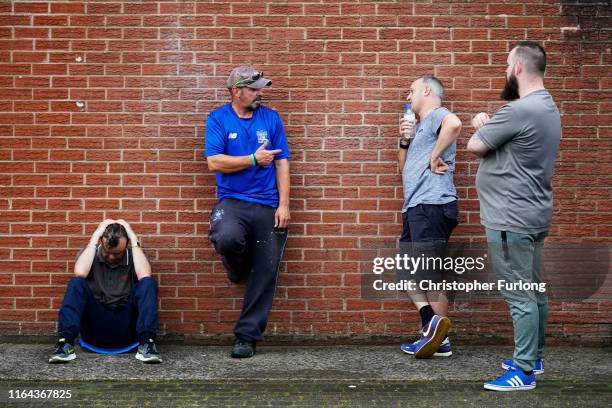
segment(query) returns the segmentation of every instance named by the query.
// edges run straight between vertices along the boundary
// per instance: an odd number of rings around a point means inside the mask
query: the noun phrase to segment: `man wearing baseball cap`
[[[232,70],[226,83],[232,101],[216,109],[207,116],[205,150],[209,170],[216,172],[218,202],[211,211],[209,237],[221,257],[231,282],[246,280],[246,289],[241,314],[234,328],[235,340],[231,355],[235,358],[246,358],[254,356],[256,343],[262,340],[275,292],[280,263],[287,239],[287,227],[290,220],[289,203],[290,177],[288,160],[290,154],[283,125],[278,112],[261,105],[263,89],[272,83],[263,73],[247,66],[241,66]]]

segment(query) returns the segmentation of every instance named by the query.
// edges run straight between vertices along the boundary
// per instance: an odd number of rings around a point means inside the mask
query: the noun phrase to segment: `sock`
[[[525,375],[530,376],[533,374],[533,373],[532,369],[531,371],[526,371],[521,369]]]
[[[431,306],[430,305],[426,305],[419,309],[419,313],[421,317],[422,323],[422,327],[424,327],[428,324],[435,314]]]
[[[141,332],[139,336],[139,340],[141,344],[148,342],[150,340],[156,341],[155,340],[155,333],[153,332]]]
[[[74,344],[75,338],[72,338],[65,336],[59,338],[58,342],[64,340],[66,343],[72,345],[70,346],[74,346]]]

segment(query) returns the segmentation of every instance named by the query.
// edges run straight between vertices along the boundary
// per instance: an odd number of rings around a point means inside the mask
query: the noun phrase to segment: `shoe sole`
[[[437,352],[432,355],[435,357],[449,357],[452,355],[452,351],[448,351],[450,352],[442,352],[444,353]],[[414,352],[401,349],[401,351],[409,355],[414,355]]]
[[[54,364],[69,363],[68,362],[73,360],[76,359],[76,354],[72,354],[67,357],[64,358],[55,356],[50,358],[49,361],[49,363]]]
[[[534,369],[533,371],[535,375],[539,375],[544,374],[544,370],[536,370]],[[502,368],[505,370],[507,370],[515,367],[512,367],[502,362]]]
[[[151,357],[147,358],[145,357],[141,354],[137,353],[135,356],[135,358],[145,363],[151,364],[155,364],[162,363],[163,360],[159,357]]]
[[[434,333],[428,342],[426,343],[418,350],[414,354],[416,358],[429,358],[433,356],[437,351],[443,341],[451,326],[451,323],[449,319],[445,317],[441,317],[439,322],[436,328]]]
[[[510,391],[518,391],[531,390],[536,388],[536,384],[520,386],[520,387],[503,386],[499,386],[485,383],[484,385],[484,389],[496,391],[501,391],[505,392]]]
[[[231,353],[231,358],[242,359],[246,358],[250,358],[254,356],[255,354],[255,353],[248,355],[240,355]]]
[[[400,348],[402,352],[403,352],[407,354],[412,355],[415,353],[412,351],[408,351],[401,348]]]

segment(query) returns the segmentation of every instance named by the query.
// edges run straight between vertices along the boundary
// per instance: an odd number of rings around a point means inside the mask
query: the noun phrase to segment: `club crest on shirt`
[[[259,144],[263,144],[267,139],[268,141],[268,134],[266,130],[260,130],[257,130],[256,135],[257,133],[257,139]]]
[[[237,137],[237,133],[235,132],[231,132],[233,133],[229,133],[228,138],[231,139],[236,139]]]

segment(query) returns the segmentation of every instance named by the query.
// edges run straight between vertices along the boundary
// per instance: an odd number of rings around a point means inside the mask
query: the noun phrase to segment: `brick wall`
[[[417,75],[432,73],[441,78],[447,87],[447,106],[465,122],[459,143],[456,179],[462,213],[455,240],[482,240],[474,178],[479,163],[465,152],[471,113],[499,108],[506,56],[512,44],[521,39],[541,40],[550,55],[546,82],[563,114],[563,139],[554,181],[556,198],[551,240],[611,242],[610,194],[611,100],[610,11],[605,2],[556,1],[343,1],[214,1],[4,1],[0,3],[0,188],[0,334],[52,334],[56,327],[56,316],[77,250],[84,245],[99,222],[106,217],[126,218],[140,236],[160,284],[161,332],[206,339],[230,333],[240,308],[243,286],[229,285],[207,238],[209,212],[215,201],[214,175],[207,170],[203,152],[205,114],[228,99],[223,84],[231,68],[245,62],[265,71],[275,84],[265,94],[268,105],[278,110],[284,120],[292,152],[292,230],[267,334],[276,339],[313,336],[317,339],[387,339],[414,333],[419,317],[408,301],[369,301],[360,299],[359,250],[374,243],[394,242],[400,231],[401,185],[396,162],[397,124],[409,83]],[[609,296],[600,301],[551,303],[549,334],[556,341],[610,342],[612,319]],[[504,302],[477,302],[450,308],[458,335],[466,337],[510,340],[512,327]]]

